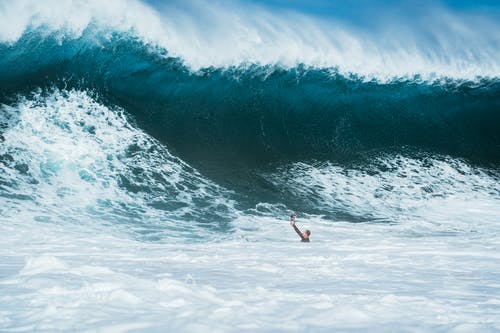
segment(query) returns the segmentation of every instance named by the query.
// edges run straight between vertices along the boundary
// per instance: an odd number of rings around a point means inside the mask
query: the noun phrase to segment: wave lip
[[[392,22],[371,31],[360,30],[334,19],[327,19],[290,12],[283,14],[274,13],[264,7],[235,4],[217,4],[201,1],[180,6],[172,5],[156,9],[138,1],[87,1],[40,2],[25,0],[6,4],[0,8],[3,18],[0,39],[11,44],[32,31],[40,31],[45,35],[56,33],[61,41],[67,38],[79,38],[91,27],[97,27],[101,36],[108,36],[115,32],[126,32],[138,37],[146,44],[156,45],[173,57],[179,58],[189,68],[195,71],[205,68],[228,68],[251,64],[260,66],[277,65],[286,69],[294,68],[299,64],[316,68],[334,68],[344,76],[355,75],[369,80],[374,79],[385,82],[398,78],[411,78],[416,75],[431,81],[445,77],[456,79],[474,80],[480,77],[500,77],[500,62],[497,56],[500,46],[500,38],[495,32],[499,30],[498,21],[488,16],[479,17],[457,13],[445,8],[430,8],[427,14],[405,23]]]

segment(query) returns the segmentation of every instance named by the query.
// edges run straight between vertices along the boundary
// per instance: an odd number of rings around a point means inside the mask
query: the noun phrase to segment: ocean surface
[[[164,3],[129,1],[23,1],[0,1],[0,332],[500,332],[500,29],[499,10],[488,13],[457,11],[442,5],[410,20],[360,28],[344,21],[295,10],[278,10],[258,3],[193,1]],[[287,220],[296,211],[298,228],[312,230],[311,243],[301,243]]]

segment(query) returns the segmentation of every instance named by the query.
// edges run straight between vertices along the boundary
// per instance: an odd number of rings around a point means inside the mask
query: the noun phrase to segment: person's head
[[[304,233],[307,237],[308,239],[311,234],[311,231],[308,229],[307,228],[304,232]]]
[[[295,220],[296,215],[294,214],[296,213],[292,213],[290,216],[291,219],[294,220]]]

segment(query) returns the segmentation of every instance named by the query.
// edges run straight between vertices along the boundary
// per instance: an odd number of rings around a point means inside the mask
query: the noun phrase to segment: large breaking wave
[[[4,96],[40,87],[53,87],[97,90],[100,96],[126,108],[143,129],[181,153],[188,159],[214,159],[246,163],[279,160],[292,160],[308,158],[335,159],[349,157],[374,150],[397,151],[408,146],[469,158],[498,160],[500,156],[498,131],[500,102],[499,98],[500,84],[497,78],[485,78],[472,81],[443,79],[431,82],[421,80],[418,76],[411,79],[397,78],[389,82],[366,81],[357,76],[345,77],[332,68],[320,69],[302,65],[287,70],[275,65],[262,66],[251,65],[221,69],[212,67],[193,72],[177,58],[166,57],[157,49],[152,49],[128,34],[116,34],[98,43],[93,39],[96,32],[91,30],[78,39],[64,39],[60,46],[55,35],[44,37],[36,32],[28,33],[13,45],[4,44],[0,49],[3,69],[1,78]]]
[[[477,200],[496,200],[500,154],[500,89],[497,33],[488,32],[499,24],[485,19],[471,28],[476,19],[447,12],[439,30],[416,35],[418,25],[387,41],[375,39],[393,30],[384,27],[371,34],[334,23],[290,13],[286,17],[273,15],[258,7],[247,17],[237,5],[230,16],[215,5],[209,10],[228,28],[208,20],[200,8],[165,9],[160,13],[138,2],[61,2],[60,15],[35,2],[27,2],[28,8],[17,3],[3,5],[0,64],[2,198],[6,203],[3,214],[26,211],[23,199],[36,203],[36,219],[45,219],[66,197],[68,211],[55,209],[60,214],[115,222],[148,220],[148,228],[165,220],[173,221],[171,228],[182,229],[179,221],[215,222],[222,228],[240,212],[282,215],[287,208],[354,221],[377,220],[399,221],[398,212],[416,210],[419,217],[433,198],[461,197],[470,190],[477,191]],[[391,183],[405,179],[409,182],[397,190]],[[371,185],[369,198],[362,199],[367,181]],[[471,180],[471,187],[464,188],[460,174]],[[332,196],[332,190],[339,190],[342,197]],[[143,233],[162,232],[151,229]]]

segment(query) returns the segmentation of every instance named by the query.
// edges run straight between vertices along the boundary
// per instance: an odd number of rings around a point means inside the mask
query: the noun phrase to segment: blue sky
[[[328,20],[330,18],[348,25],[362,29],[377,29],[388,21],[406,23],[419,18],[423,18],[434,12],[436,8],[444,8],[452,12],[470,14],[480,17],[484,17],[494,21],[500,20],[500,0],[141,0],[161,10],[162,5],[185,7],[195,7],[198,1],[205,3],[213,3],[223,7],[226,3],[229,7],[251,5],[256,5],[266,8],[271,11],[278,11],[289,10],[316,17],[321,17]]]
[[[318,16],[326,18],[330,17],[357,26],[375,27],[379,22],[391,17],[397,19],[410,19],[416,16],[423,16],[437,7],[443,7],[458,12],[463,12],[487,16],[500,19],[500,0],[200,0],[207,3],[226,4],[232,5],[239,4],[259,5],[273,11],[290,10],[309,15]],[[159,8],[164,4],[174,5],[178,3],[181,8],[186,4],[187,0],[142,0]],[[188,2],[195,6],[198,0],[193,0]]]
[[[290,9],[305,13],[309,13],[319,15],[331,15],[347,17],[355,16],[360,12],[375,9],[392,9],[411,10],[438,4],[455,10],[500,11],[500,0],[246,0],[234,1],[226,1],[232,3],[238,2],[242,4],[258,4],[268,8],[281,9]],[[145,2],[155,5],[160,5],[164,3],[174,3],[179,0],[145,0]],[[217,3],[223,3],[225,0],[213,0]]]

